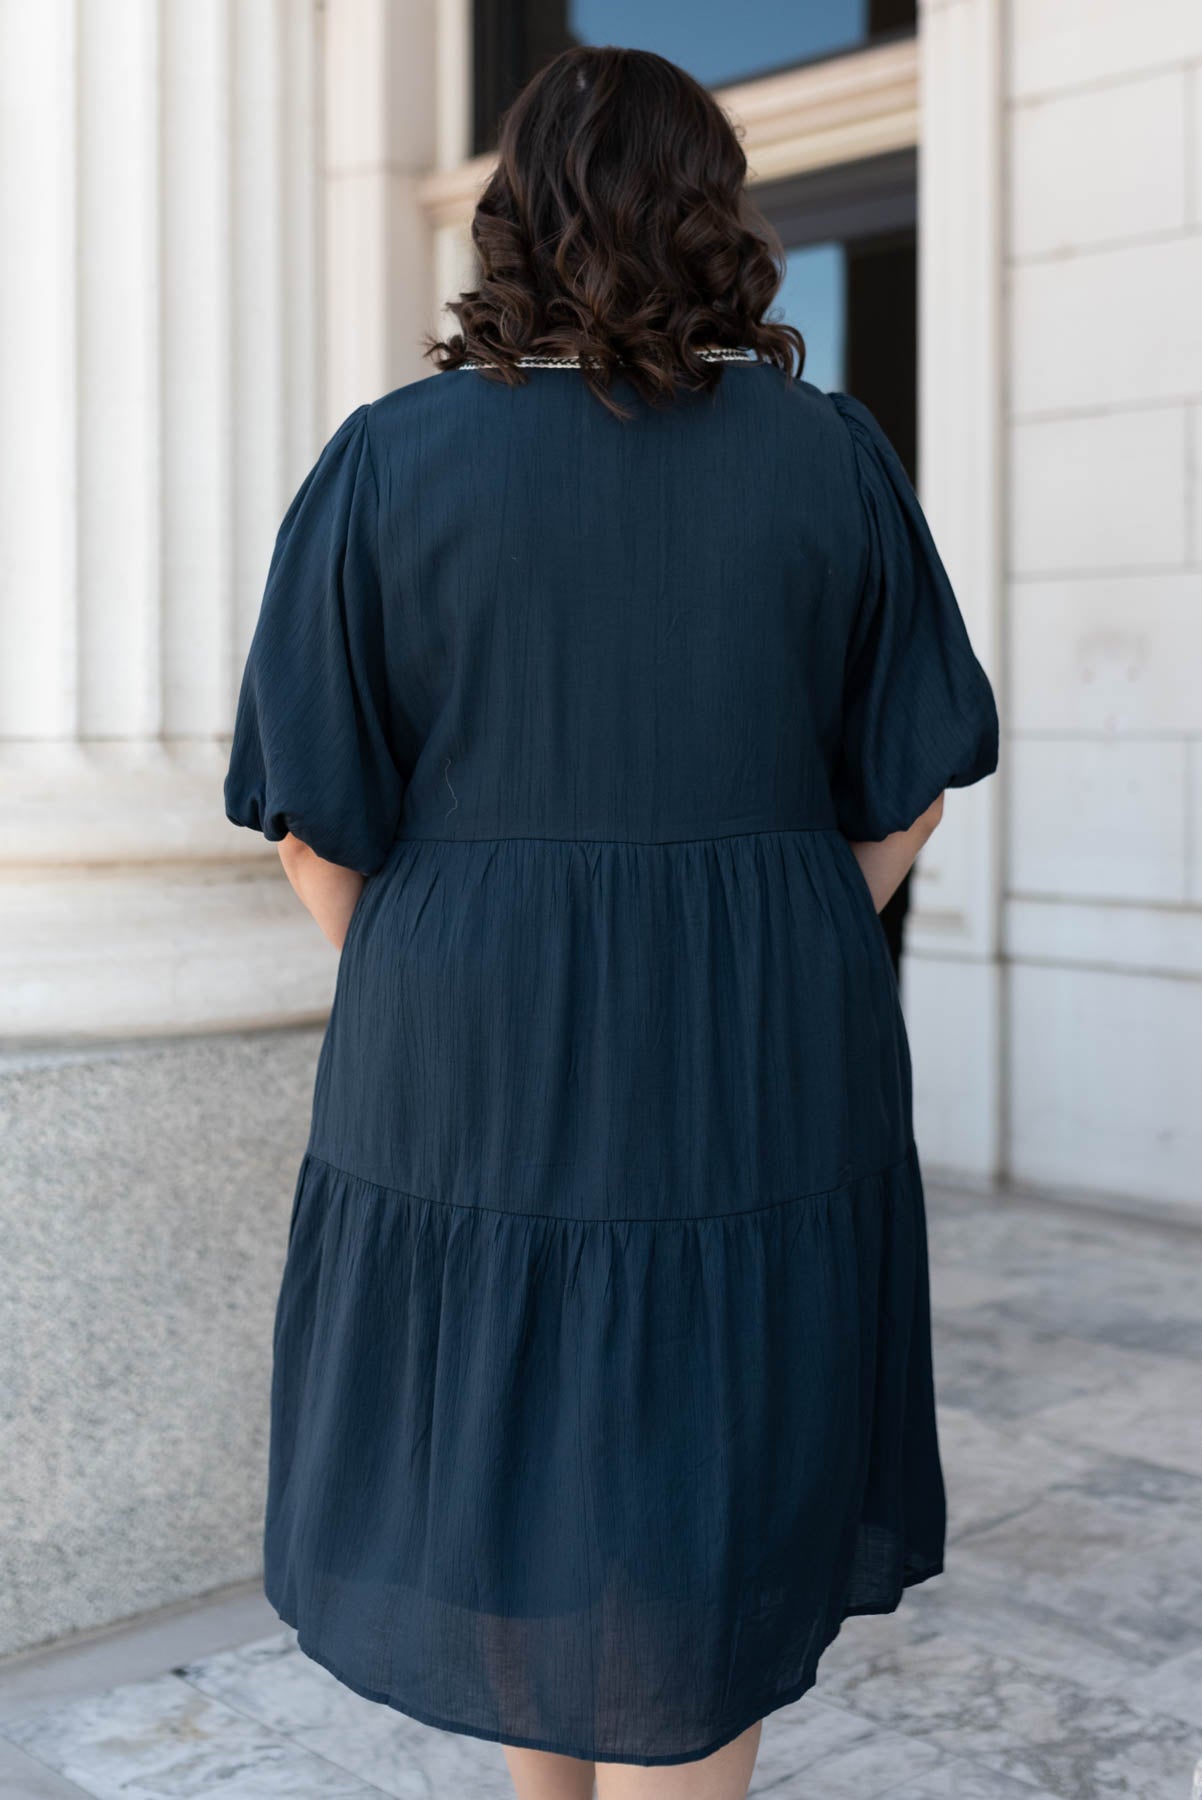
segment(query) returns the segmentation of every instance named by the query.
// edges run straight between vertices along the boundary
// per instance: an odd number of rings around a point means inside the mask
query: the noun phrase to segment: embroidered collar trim
[[[719,346],[700,349],[696,354],[707,360],[750,363],[757,360],[749,349]],[[580,357],[521,356],[517,360],[516,367],[574,368],[583,366]],[[457,366],[456,372],[493,366],[478,360],[469,360]]]

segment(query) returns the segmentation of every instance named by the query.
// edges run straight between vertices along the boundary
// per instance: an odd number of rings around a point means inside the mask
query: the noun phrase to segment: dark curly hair
[[[784,254],[779,238],[746,194],[747,164],[737,130],[707,89],[675,64],[651,52],[618,47],[574,46],[555,56],[528,82],[502,117],[497,165],[477,204],[471,230],[480,265],[479,287],[448,303],[461,328],[446,340],[427,335],[423,352],[444,372],[476,359],[490,365],[485,377],[516,386],[529,378],[516,359],[526,356],[578,356],[589,389],[618,417],[630,417],[608,392],[617,371],[651,404],[664,404],[678,389],[705,391],[722,379],[724,364],[697,354],[704,347],[742,348],[779,367],[787,381],[804,366],[805,342],[797,328],[764,319],[784,276]]]

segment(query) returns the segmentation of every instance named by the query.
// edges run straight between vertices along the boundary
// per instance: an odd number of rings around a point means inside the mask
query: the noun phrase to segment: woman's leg
[[[682,1764],[649,1766],[599,1762],[596,1766],[598,1800],[745,1800],[759,1747],[762,1721],[758,1721],[738,1737],[706,1758]]]
[[[593,1800],[595,1766],[592,1762],[564,1755],[502,1744],[506,1760],[518,1800]]]

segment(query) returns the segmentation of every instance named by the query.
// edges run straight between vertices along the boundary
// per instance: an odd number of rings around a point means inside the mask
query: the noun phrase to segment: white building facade
[[[279,520],[324,439],[356,404],[430,372],[419,338],[450,323],[442,302],[473,280],[468,222],[491,157],[473,153],[473,8],[464,0],[0,0],[0,878],[3,897],[0,1087],[7,1145],[0,1194],[17,1322],[8,1444],[18,1568],[0,1649],[35,1642],[255,1573],[271,1309],[335,957],[290,894],[273,848],[224,821],[221,790],[239,677]],[[928,1168],[1113,1195],[1119,1203],[1202,1210],[1202,7],[1182,0],[927,0],[915,29],[717,89],[739,124],[758,191],[801,195],[916,156],[918,487],[1002,714],[1002,768],[992,781],[948,796],[944,821],[916,868],[902,976],[914,1061],[917,1138]]]

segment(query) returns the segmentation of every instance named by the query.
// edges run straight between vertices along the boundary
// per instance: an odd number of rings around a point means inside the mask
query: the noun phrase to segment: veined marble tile
[[[984,1295],[974,1316],[1122,1347],[1202,1358],[1202,1311],[1196,1301],[1202,1276],[1202,1240],[1192,1234],[1164,1232],[1090,1217],[1069,1220],[1025,1208],[1016,1213],[970,1215],[934,1222],[930,1235],[932,1300],[936,1306],[941,1283],[962,1275],[969,1284],[990,1282],[1004,1291]]]
[[[1059,1800],[1046,1790],[1038,1789],[995,1771],[970,1764],[959,1758],[945,1758],[931,1772],[888,1789],[888,1800]]]
[[[938,1636],[942,1626],[941,1594],[945,1587],[946,1575],[942,1574],[905,1591],[901,1604],[893,1613],[853,1615],[844,1621],[838,1634],[823,1654],[818,1670],[815,1692],[819,1700],[826,1701],[828,1680],[837,1671],[859,1666],[881,1653],[891,1651],[903,1657],[908,1646],[924,1643]],[[832,1703],[838,1704],[837,1697],[832,1697]]]
[[[1084,1445],[1051,1442],[1031,1434],[1024,1426],[1002,1420],[987,1420],[971,1412],[942,1407],[939,1366],[935,1373],[940,1448],[947,1492],[949,1548],[969,1531],[1000,1522],[1032,1504],[1057,1484],[1084,1480],[1097,1455]]]
[[[37,1711],[32,1717],[6,1720],[6,1737],[97,1800],[216,1800],[345,1800],[379,1800],[380,1790],[194,1689],[172,1674]]]
[[[354,1774],[380,1792],[400,1800],[429,1800],[433,1797],[471,1795],[474,1800],[513,1800],[513,1789],[499,1743],[430,1727],[387,1705],[360,1697],[298,1649],[295,1632],[290,1629],[232,1651],[219,1653],[183,1667],[178,1673],[193,1687],[302,1746],[307,1751]]]
[[[81,1800],[85,1791],[59,1773],[37,1762],[14,1744],[0,1736],[0,1793],[7,1800]]]
[[[1126,1291],[1110,1292],[1100,1270],[1095,1279],[1073,1277],[1070,1271],[1054,1282],[1048,1280],[1017,1283],[1005,1297],[985,1303],[979,1310],[979,1318],[992,1317],[1021,1326],[1057,1331],[1088,1342],[1169,1355],[1202,1359],[1202,1320],[1195,1300],[1199,1273],[1189,1277],[1181,1270],[1168,1277],[1137,1267],[1126,1272]]]
[[[280,1627],[275,1613],[257,1583],[241,1584],[188,1605],[175,1604],[140,1620],[131,1620],[93,1637],[70,1638],[0,1665],[0,1734],[9,1716],[30,1715],[43,1705],[60,1704],[98,1691],[156,1677],[184,1659],[255,1639]]]
[[[824,1769],[840,1757],[883,1732],[878,1723],[857,1717],[845,1709],[828,1705],[813,1690],[765,1717],[750,1794],[782,1793],[788,1780],[816,1769]]]
[[[1155,1669],[1126,1683],[1122,1695],[1133,1708],[1171,1715],[1182,1719],[1202,1732],[1202,1624],[1200,1624],[1199,1646],[1179,1657],[1171,1658]]]
[[[1132,1244],[1132,1233],[1124,1224],[1060,1210],[1045,1209],[1012,1195],[1001,1202],[988,1195],[975,1197],[962,1208],[929,1207],[929,1235],[932,1264],[987,1270],[996,1277],[1029,1279],[1050,1272],[1070,1270],[1087,1258],[1112,1254]]]
[[[1141,1525],[1145,1524],[1149,1510],[1164,1516],[1166,1521],[1178,1521],[1182,1530],[1194,1534],[1202,1546],[1202,1476],[1134,1456],[1098,1451],[1091,1459],[1079,1489]],[[1069,1481],[1064,1486],[1078,1485]]]
[[[1042,1436],[1098,1447],[1117,1455],[1132,1457],[1202,1476],[1202,1408],[1197,1401],[1202,1384],[1197,1364],[1185,1358],[1157,1358],[1157,1365],[1118,1387],[1093,1396],[1045,1408],[1030,1425]]]
[[[1196,1565],[1200,1547],[1195,1543],[1187,1550],[1172,1544],[1146,1546],[1138,1556],[1119,1559],[1059,1586],[1056,1598],[1058,1608],[1063,1600],[1088,1628],[1092,1621],[1139,1637],[1162,1655],[1183,1654],[1196,1646],[1202,1633],[1202,1573]]]
[[[1136,1711],[1115,1695],[1097,1695],[1073,1680],[1032,1669],[1010,1657],[990,1654],[950,1638],[937,1638],[897,1653],[887,1653],[836,1676],[831,1697],[855,1711],[935,1744],[947,1752],[1067,1800],[1119,1796],[1133,1800],[1180,1800],[1196,1758],[1198,1732],[1176,1717]]]
[[[1187,1654],[1200,1640],[1202,1625],[1197,1619],[1147,1609],[1141,1614],[1121,1609],[1102,1576],[1093,1591],[1069,1580],[974,1563],[968,1548],[950,1560],[941,1588],[947,1600],[936,1616],[937,1636],[957,1639],[991,1653],[1001,1650],[1015,1660],[1054,1674],[1068,1671],[1076,1681],[1095,1692],[1123,1694],[1137,1676],[1155,1671],[1172,1654]]]
[[[1006,1300],[1020,1288],[1015,1279],[997,1275],[986,1269],[978,1269],[956,1264],[941,1265],[932,1258],[931,1271],[931,1299],[934,1316],[937,1320],[945,1313],[955,1313]]]
[[[1037,1414],[1055,1405],[1093,1395],[1137,1378],[1145,1372],[1145,1361],[1138,1352],[1017,1324],[993,1310],[934,1320],[933,1338],[939,1400],[943,1407],[969,1410],[985,1418],[1018,1419]]]
[[[1202,1272],[1202,1243],[1191,1234],[1168,1234],[1087,1216],[1073,1220],[1025,1209],[1015,1214],[985,1213],[933,1224],[930,1236],[932,1298],[942,1278],[959,1271],[1006,1286],[1004,1294],[983,1300],[979,1313],[1038,1329],[1134,1348],[1146,1348],[1174,1354],[1202,1355],[1202,1317],[1196,1299]]]
[[[959,1552],[975,1563],[991,1564],[999,1569],[1066,1578],[1088,1574],[1116,1558],[1133,1559],[1160,1541],[1179,1542],[1183,1527],[1150,1506],[1143,1532],[1128,1516],[1079,1492],[1058,1487],[1000,1523],[963,1534],[958,1543]]]
[[[813,1690],[765,1719],[749,1796],[770,1795],[783,1800],[794,1794],[821,1793],[825,1800],[860,1800],[863,1795],[884,1792],[890,1779],[899,1779],[931,1769],[939,1759],[939,1752],[849,1711],[823,1703]]]
[[[767,1764],[761,1768],[763,1742],[748,1796],[771,1794],[778,1800],[794,1795],[820,1794],[823,1800],[863,1800],[863,1796],[892,1794],[896,1784],[931,1774],[942,1758],[936,1747],[901,1732],[870,1727],[858,1740],[822,1757],[806,1753],[803,1727],[798,1727],[795,1759],[789,1764],[787,1749],[777,1765],[779,1772],[774,1782],[767,1779]],[[785,1741],[791,1734],[787,1728],[778,1735]],[[770,1719],[763,1728],[766,1739]]]

